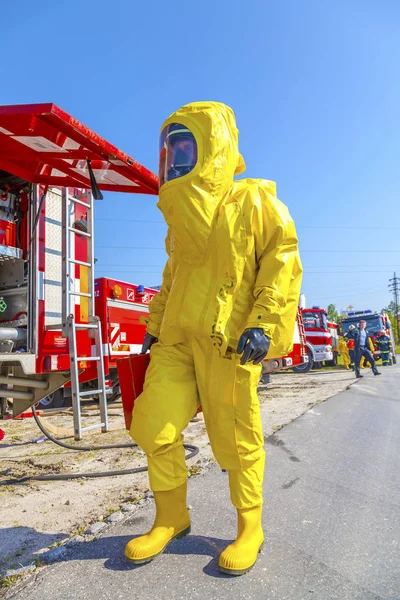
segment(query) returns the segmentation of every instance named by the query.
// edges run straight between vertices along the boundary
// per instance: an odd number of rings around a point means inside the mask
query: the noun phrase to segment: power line
[[[157,247],[129,246],[116,246],[100,245],[96,245],[96,248],[111,249],[122,249],[127,250],[125,249],[144,250],[164,250],[166,249],[161,247]]]
[[[398,227],[388,227],[366,226],[317,226],[301,225],[297,225],[296,228],[299,229],[301,228],[306,229],[338,229],[343,230],[341,229],[362,230],[379,230],[398,231],[400,228]]]
[[[374,273],[390,273],[393,271],[389,270],[384,271],[380,270],[373,271],[369,270],[363,270],[355,271],[357,270],[341,271],[308,271],[304,268],[303,272],[310,275],[313,274],[324,274],[328,275],[333,274],[345,274]]]
[[[312,275],[321,274],[325,275],[336,274],[344,275],[363,274],[368,274],[391,273],[391,271],[381,271],[383,270],[375,271],[328,271],[330,272],[322,271],[306,271],[306,270],[302,273],[305,275]],[[134,270],[139,268],[144,269],[154,269],[154,268],[158,269],[151,272],[158,272],[159,270],[163,270],[165,265],[162,265],[158,267],[149,267],[145,265],[138,265],[130,267],[129,266],[125,269],[120,269],[108,266],[100,266],[95,265],[97,270],[112,269],[112,272],[127,272],[125,273],[133,272]]]
[[[300,255],[306,253],[318,253],[316,254],[325,253],[347,253],[345,254],[354,253],[368,253],[373,252],[374,254],[378,252],[379,253],[400,253],[400,250],[375,250],[377,249],[370,250],[372,249],[356,250],[351,249],[345,250],[306,250],[300,249]]]
[[[317,295],[315,296],[321,300],[328,299],[333,299],[331,298],[337,299],[348,298],[351,300],[352,297],[357,296],[362,296],[367,297],[372,296],[376,296],[381,294],[381,292],[367,293],[364,292],[360,293],[349,293],[345,295],[341,296],[335,296],[335,294],[334,293],[329,296],[321,297]]]
[[[372,252],[370,249],[366,250],[338,250],[300,250],[300,254],[309,253],[319,254],[322,253],[347,253],[345,254],[354,253],[367,253]],[[121,249],[128,250],[126,249],[143,250],[165,250],[165,248],[159,247],[125,246],[127,245],[121,246],[97,245],[96,244],[96,248],[111,249]],[[378,250],[374,249],[372,253],[400,253],[400,250]]]
[[[156,268],[162,268],[165,266],[163,265],[159,265],[131,264],[120,264],[122,263],[114,264],[97,264],[96,262],[96,268],[115,267],[135,267]]]
[[[365,265],[348,265],[347,263],[342,265],[303,265],[303,269],[322,268],[322,267],[326,269],[331,268],[346,268],[351,269],[367,266]],[[162,268],[165,264],[154,264],[150,265],[140,264],[134,264],[128,263],[124,264],[118,263],[109,263],[105,264],[97,265],[97,266],[116,267],[137,267],[141,266],[148,267],[158,267]],[[389,265],[369,265],[369,267],[377,268],[388,267],[393,267],[394,265],[387,264]],[[364,272],[371,272],[369,271],[354,271],[352,270],[351,273]]]
[[[97,271],[99,269],[112,268],[115,273],[115,268],[117,268],[118,272],[128,272],[132,269],[139,268],[150,269],[148,268],[163,269],[166,264],[158,265],[148,265],[140,264],[142,265],[130,264],[96,264]],[[321,274],[329,275],[332,274],[348,274],[352,275],[355,274],[386,273],[390,273],[393,271],[387,270],[386,271],[380,270],[353,270],[317,271],[308,271],[306,266],[304,269],[304,274],[308,275]],[[342,267],[346,269],[346,266]],[[120,269],[121,266],[124,269]]]
[[[352,268],[364,267],[368,265],[363,264],[355,265],[350,265],[346,263],[347,264],[339,265],[304,265],[303,263],[303,268],[322,268],[320,267],[329,268],[339,268],[343,267]],[[373,265],[369,265],[367,266],[376,268],[387,267],[393,267],[396,265],[390,264],[384,264],[386,265],[379,264],[375,264]]]
[[[379,230],[396,231],[400,230],[400,227],[388,227],[366,226],[329,226],[323,225],[319,226],[303,225],[298,224],[295,228],[300,229],[337,229],[341,230],[345,229],[364,230]],[[115,222],[123,222],[146,223],[154,223],[166,225],[165,221],[161,220],[143,219],[123,219],[103,217],[96,217],[96,221]]]
[[[95,221],[117,222],[122,222],[143,223],[154,223],[166,225],[165,221],[160,220],[142,219],[127,219],[107,218],[97,217],[96,216]]]

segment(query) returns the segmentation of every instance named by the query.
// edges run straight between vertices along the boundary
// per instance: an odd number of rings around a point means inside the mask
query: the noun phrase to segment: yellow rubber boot
[[[238,519],[238,535],[235,541],[226,548],[221,554],[219,560],[219,569],[223,572],[232,575],[241,575],[247,573],[255,564],[259,553],[263,549],[264,537],[261,521],[262,511],[262,505],[245,509],[237,509]]]
[[[181,486],[173,490],[158,492],[154,492],[156,508],[156,516],[154,524],[151,530],[146,534],[129,541],[125,549],[125,555],[128,560],[134,563],[139,564],[152,560],[163,552],[169,542],[176,538],[180,539],[190,533],[190,518],[186,503],[187,491],[187,482]]]

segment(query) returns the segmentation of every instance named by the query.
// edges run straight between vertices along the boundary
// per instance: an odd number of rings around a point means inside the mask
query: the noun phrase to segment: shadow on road
[[[38,531],[33,528],[17,525],[13,527],[0,528],[0,573],[7,569],[16,568],[30,564],[35,558],[38,551],[64,539],[67,537],[67,533],[43,533]]]
[[[140,571],[140,577],[144,570],[152,568],[152,564],[163,559],[163,555],[176,555],[180,556],[193,555],[210,557],[211,561],[204,567],[203,571],[206,575],[218,578],[227,578],[231,577],[218,571],[218,558],[223,549],[234,540],[225,540],[201,536],[190,535],[181,540],[174,540],[166,549],[163,554],[153,560],[143,564],[137,565],[128,562],[124,555],[124,548],[132,536],[113,536],[100,538],[92,542],[84,542],[76,544],[52,563],[57,563],[87,560],[105,560],[103,568],[113,571]]]

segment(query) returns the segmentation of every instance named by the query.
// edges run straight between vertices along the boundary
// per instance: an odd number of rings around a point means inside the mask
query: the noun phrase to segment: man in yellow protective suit
[[[342,355],[344,365],[346,369],[350,368],[351,361],[347,344],[344,338],[345,337],[340,336],[339,339],[338,346],[341,357]]]
[[[159,207],[168,225],[166,248],[168,255],[160,293],[152,299],[143,353],[151,347],[151,357],[143,392],[135,403],[130,434],[147,455],[150,485],[154,493],[156,512],[155,523],[149,533],[128,542],[125,556],[134,563],[146,562],[161,553],[172,539],[182,537],[190,532],[190,519],[186,504],[187,479],[182,432],[201,404],[212,449],[221,468],[228,471],[231,500],[238,513],[238,536],[222,553],[218,564],[222,571],[235,575],[247,572],[255,563],[264,539],[261,521],[263,479],[265,460],[264,442],[257,391],[262,359],[281,357],[291,349],[301,283],[301,266],[294,223],[286,207],[277,199],[275,185],[272,181],[246,179],[235,182],[233,177],[246,169],[238,148],[238,132],[233,111],[222,103],[200,102],[182,107],[165,122],[161,130]]]

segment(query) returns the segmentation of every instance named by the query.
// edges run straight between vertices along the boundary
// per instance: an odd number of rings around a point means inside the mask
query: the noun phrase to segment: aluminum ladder
[[[84,432],[100,428],[103,433],[108,432],[108,421],[101,325],[100,319],[95,316],[94,255],[94,239],[93,235],[94,213],[94,199],[89,192],[85,200],[71,196],[68,192],[68,188],[62,188],[62,209],[63,213],[62,228],[62,263],[63,273],[62,296],[62,328],[63,336],[68,338],[69,342],[71,381],[74,433],[75,440],[80,440]],[[98,395],[100,410],[100,423],[82,428],[81,413],[81,399],[89,396]],[[87,391],[80,391],[79,374],[81,362],[96,362],[98,389]],[[88,331],[89,337],[94,338],[95,355],[88,357],[79,356],[77,344],[77,332],[83,330]],[[82,292],[74,289],[75,278],[70,275],[76,264],[88,268],[88,292]],[[88,244],[87,262],[75,259],[73,255],[74,243],[72,243],[75,236],[83,236],[87,238]],[[75,297],[87,298],[88,304],[88,323],[75,323]],[[74,219],[76,204],[83,206],[86,210],[86,227],[82,229],[77,228]]]

